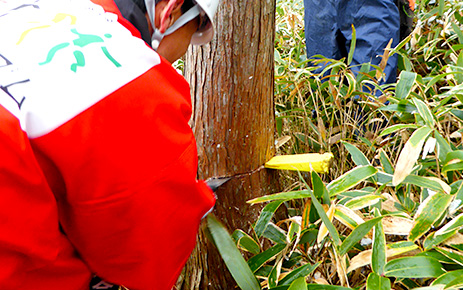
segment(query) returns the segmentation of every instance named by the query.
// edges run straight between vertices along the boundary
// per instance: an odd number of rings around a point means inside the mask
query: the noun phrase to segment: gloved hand
[[[122,287],[108,283],[96,276],[94,276],[91,281],[89,287],[90,285],[90,290],[102,289],[109,290],[121,290],[122,288]]]

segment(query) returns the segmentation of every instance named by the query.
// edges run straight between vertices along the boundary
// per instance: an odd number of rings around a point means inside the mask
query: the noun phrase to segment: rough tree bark
[[[199,156],[199,179],[205,179],[215,176],[233,176],[234,178],[217,191],[217,204],[214,212],[230,231],[238,228],[247,230],[252,222],[256,221],[261,207],[248,205],[246,201],[255,197],[277,192],[278,188],[278,173],[263,169],[263,164],[275,155],[274,138],[275,127],[273,93],[274,89],[274,61],[275,0],[222,0],[216,18],[216,29],[215,38],[210,45],[190,48],[185,60],[185,75],[192,88],[194,111],[192,125],[197,139]],[[202,229],[199,236],[198,245],[183,272],[178,289],[234,289],[235,285],[216,249],[206,238]]]

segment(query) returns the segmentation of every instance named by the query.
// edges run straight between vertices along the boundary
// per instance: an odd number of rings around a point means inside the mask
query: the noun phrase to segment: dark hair
[[[193,7],[195,3],[194,2],[193,0],[185,0],[184,3],[181,8],[183,13],[187,12],[189,9]],[[143,11],[141,12],[145,13],[147,12],[144,0],[131,0]],[[156,4],[163,0],[155,0],[155,4]]]
[[[181,8],[183,14],[184,13],[188,11],[188,10],[192,8],[195,4],[193,0],[185,0],[184,3]]]

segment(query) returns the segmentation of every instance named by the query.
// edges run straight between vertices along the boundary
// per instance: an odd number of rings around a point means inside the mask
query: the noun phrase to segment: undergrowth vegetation
[[[279,154],[333,152],[335,159],[328,174],[284,172],[285,192],[253,200],[249,203],[267,203],[250,233],[237,229],[230,238],[214,217],[209,217],[210,230],[222,255],[239,286],[243,289],[370,289],[374,290],[401,289],[463,289],[463,151],[461,130],[463,121],[463,4],[460,0],[417,1],[415,29],[411,35],[389,52],[399,54],[399,78],[396,84],[379,86],[378,82],[382,75],[382,68],[364,64],[357,76],[352,73],[349,58],[342,60],[318,60],[327,63],[325,74],[316,75],[308,65],[305,52],[302,0],[278,0],[275,52],[275,95],[278,136],[280,140]],[[277,219],[274,212],[284,208],[285,218]],[[247,262],[236,248],[247,253]]]

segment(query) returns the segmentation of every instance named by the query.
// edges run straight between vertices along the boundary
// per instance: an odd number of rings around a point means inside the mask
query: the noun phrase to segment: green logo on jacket
[[[121,67],[121,65],[110,53],[105,45],[105,38],[108,39],[112,37],[112,35],[107,33],[102,36],[91,34],[87,34],[79,33],[76,28],[71,28],[69,31],[77,37],[71,42],[64,42],[56,45],[51,48],[48,53],[45,60],[39,63],[39,65],[45,65],[53,61],[54,58],[57,53],[72,53],[74,57],[75,61],[70,67],[71,71],[76,72],[79,67],[85,67],[86,63],[85,54],[84,52],[89,49],[88,46],[95,46],[99,47],[108,60],[113,63],[115,67]],[[21,44],[28,34],[34,31],[50,28],[52,25],[41,25],[41,24],[27,30],[22,33],[17,45]],[[75,25],[77,19],[73,15],[58,13],[52,21],[56,23],[63,21],[68,17],[71,21],[71,25]]]

